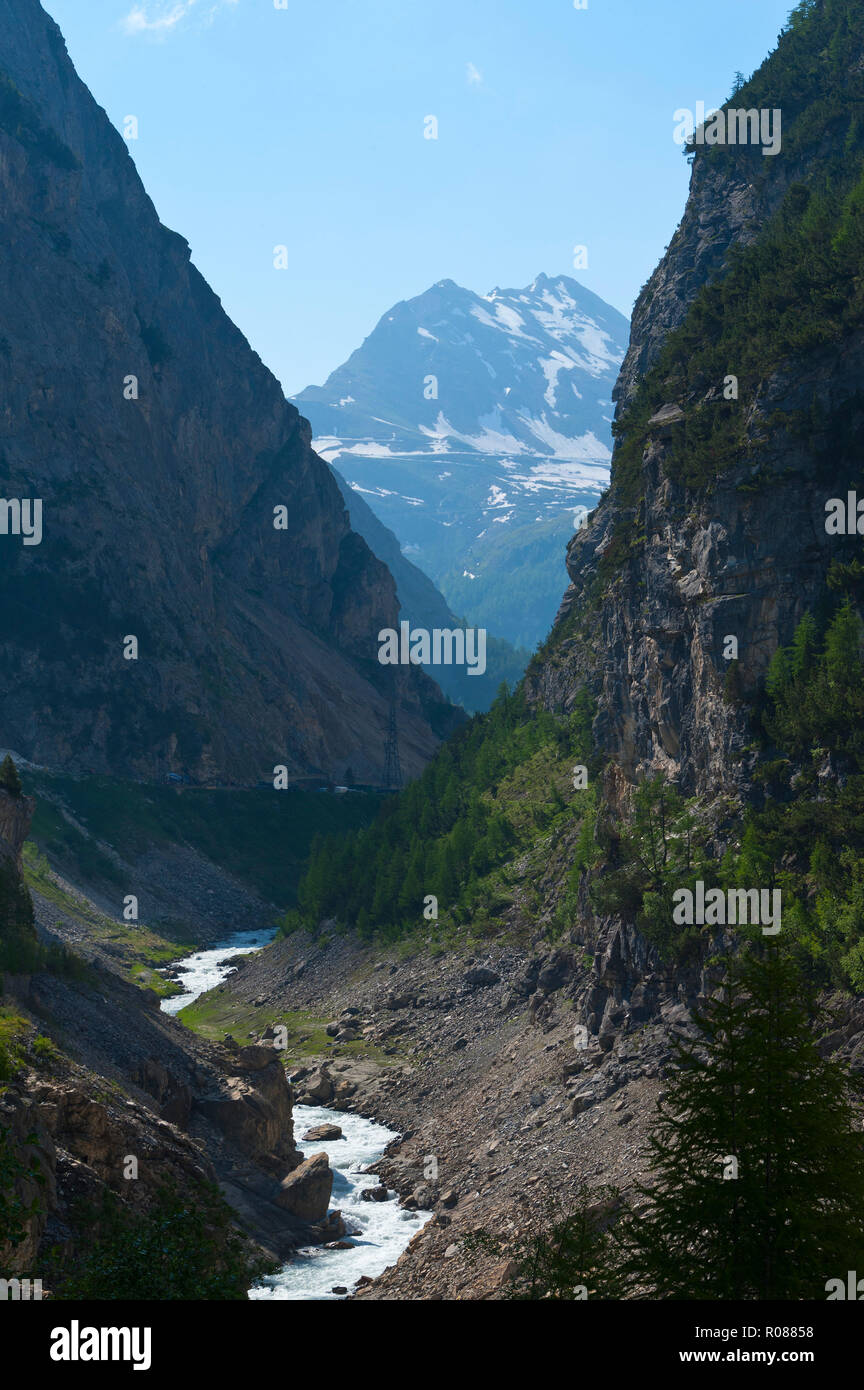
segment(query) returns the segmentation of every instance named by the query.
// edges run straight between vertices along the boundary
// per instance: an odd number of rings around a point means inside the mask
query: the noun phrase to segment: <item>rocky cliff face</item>
[[[35,804],[32,798],[13,795],[0,787],[0,965],[6,969],[20,968],[26,961],[35,942],[32,905],[23,879],[22,868],[22,850],[29,831]]]
[[[825,534],[825,499],[845,496],[860,475],[856,442],[864,429],[860,388],[863,343],[860,326],[811,334],[806,351],[797,350],[792,332],[759,320],[759,305],[712,309],[705,292],[721,284],[746,250],[767,246],[782,209],[805,207],[828,180],[844,178],[861,150],[853,113],[862,89],[861,36],[842,3],[810,6],[808,17],[731,102],[732,107],[782,108],[784,118],[783,152],[767,159],[758,146],[697,147],[686,214],[634,310],[630,345],[614,395],[619,405],[611,487],[585,529],[572,538],[566,562],[571,577],[544,659],[529,672],[528,689],[534,701],[555,710],[567,709],[583,682],[599,699],[594,734],[614,765],[606,793],[617,805],[627,785],[660,771],[691,795],[747,791],[746,712],[728,693],[735,650],[734,687],[746,695],[758,691],[773,653],[824,597],[832,562],[855,562],[860,540]],[[707,334],[700,350],[707,369],[683,368],[672,339],[700,301],[710,305],[703,322],[721,341],[737,314],[739,347],[717,371]],[[788,302],[809,319],[822,286],[813,258]],[[823,24],[825,50],[803,69],[807,28]],[[714,434],[706,450],[703,438],[716,428],[709,412],[726,411],[734,448]],[[761,360],[745,363],[749,312],[752,336],[766,343]],[[813,113],[834,97],[837,113],[821,122]],[[792,84],[798,62],[806,74]]]
[[[15,796],[0,787],[0,848],[20,867],[22,850],[28,834],[35,806],[35,799],[21,795]]]
[[[566,713],[586,686],[596,698],[594,736],[604,764],[598,824],[612,830],[612,848],[599,873],[616,864],[617,831],[629,817],[635,785],[658,773],[698,804],[697,815],[715,860],[740,839],[743,812],[766,805],[764,737],[759,712],[769,663],[805,615],[828,611],[844,595],[861,611],[859,536],[828,533],[825,502],[859,486],[864,407],[860,386],[864,343],[859,299],[860,245],[850,212],[860,195],[861,137],[854,111],[863,93],[864,31],[858,10],[843,0],[814,0],[799,9],[780,46],[730,104],[783,111],[783,152],[769,159],[752,146],[696,147],[688,207],[668,251],[642,293],[634,312],[631,343],[616,390],[618,409],[611,487],[587,525],[568,544],[568,586],[549,644],[527,674],[526,690],[537,707]],[[591,972],[570,982],[576,1012],[602,1044],[677,1003],[689,1005],[712,984],[699,949],[685,960],[663,957],[636,925],[633,912],[598,914],[583,876],[573,936],[594,954]],[[788,767],[780,801],[794,800],[798,771]],[[546,900],[551,911],[563,892],[561,876]]]
[[[391,686],[376,659],[378,630],[396,623],[398,608],[391,576],[350,527],[337,485],[310,447],[310,429],[221,307],[219,300],[192,265],[187,242],[161,225],[122,140],[75,73],[57,27],[35,0],[0,0],[0,494],[7,503],[41,503],[41,536],[18,525],[17,510],[0,519],[0,584],[3,742],[38,763],[151,777],[171,770],[218,781],[255,782],[285,763],[291,773],[341,775],[349,764],[360,780],[380,780]],[[413,773],[428,758],[451,717],[433,683],[412,670],[397,679],[402,767]],[[125,659],[128,637],[138,638],[137,659]]]
[[[109,968],[92,960],[86,978],[40,969],[29,975],[5,976],[0,993],[8,1028],[14,1023],[13,1045],[2,1054],[4,1085],[0,1103],[0,1142],[17,1162],[10,1191],[33,1211],[21,1214],[25,1238],[13,1250],[0,1244],[3,1272],[52,1277],[57,1255],[73,1265],[92,1243],[94,1230],[80,1204],[98,1211],[111,1193],[133,1214],[141,1217],[168,1183],[196,1207],[206,1184],[217,1184],[245,1231],[277,1258],[284,1259],[295,1247],[338,1237],[345,1230],[338,1213],[328,1213],[332,1176],[325,1158],[311,1191],[294,1137],[293,1096],[279,1052],[267,1045],[207,1044],[159,1010],[157,996],[126,983]],[[136,1181],[128,1181],[128,1156],[137,1158]],[[62,941],[40,920],[42,940]],[[288,1192],[285,1179],[296,1173]]]

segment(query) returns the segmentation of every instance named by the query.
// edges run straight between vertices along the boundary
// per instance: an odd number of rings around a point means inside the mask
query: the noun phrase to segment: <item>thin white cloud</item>
[[[158,37],[167,37],[198,5],[200,0],[173,0],[173,4],[165,0],[155,4],[147,0],[141,0],[141,3],[136,3],[121,22],[121,26],[125,33],[130,36],[147,35]],[[211,4],[206,13],[206,20],[212,20],[218,9],[227,4],[236,4],[238,0],[217,0],[217,4]]]
[[[469,85],[473,85],[478,86],[483,84],[483,75],[473,62],[469,61],[466,66],[466,75]]]
[[[170,32],[176,27],[195,5],[196,0],[179,0],[169,9],[154,13],[141,4],[135,4],[121,23],[126,34],[135,35],[146,33],[165,34]]]

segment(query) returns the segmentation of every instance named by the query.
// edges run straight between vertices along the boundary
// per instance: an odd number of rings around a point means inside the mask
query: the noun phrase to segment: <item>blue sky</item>
[[[704,101],[709,109],[728,98],[736,69],[748,75],[774,45],[793,0],[723,0],[723,5],[683,5],[680,0],[589,0],[585,11],[569,0],[285,0],[285,9],[263,0],[42,0],[63,31],[78,71],[119,129],[128,114],[139,117],[139,137],[129,148],[162,220],[190,240],[194,260],[234,319],[289,393],[321,380],[347,357],[391,305],[446,277],[479,291],[529,284],[538,273],[571,273],[625,314],[671,237],[685,202],[689,168],[673,137],[673,111]],[[573,270],[575,245],[588,247],[588,269]],[[288,247],[288,270],[273,268],[275,245]],[[424,119],[438,117],[438,140],[424,139]]]

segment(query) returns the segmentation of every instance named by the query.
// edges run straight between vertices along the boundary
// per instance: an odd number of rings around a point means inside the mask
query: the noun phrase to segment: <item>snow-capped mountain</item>
[[[571,278],[539,276],[529,288],[478,294],[445,280],[387,312],[360,348],[319,387],[308,387],[293,399],[312,422],[316,450],[332,463],[398,537],[407,556],[435,580],[453,610],[516,644],[533,647],[548,629],[567,581],[563,555],[577,505],[592,507],[607,484],[611,450],[611,392],[629,338],[627,318]]]

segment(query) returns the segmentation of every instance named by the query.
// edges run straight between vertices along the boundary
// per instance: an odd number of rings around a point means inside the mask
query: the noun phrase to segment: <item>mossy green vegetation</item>
[[[27,1062],[27,1038],[32,1029],[32,1025],[10,1005],[0,1004],[0,1092],[18,1068]]]
[[[730,803],[724,834],[730,846],[720,860],[711,856],[709,828],[696,800],[686,801],[662,779],[650,779],[637,790],[631,817],[621,827],[600,821],[594,854],[603,857],[603,870],[591,884],[590,897],[597,912],[615,912],[636,921],[665,958],[680,961],[703,950],[707,928],[673,926],[672,893],[702,880],[706,887],[778,889],[782,895],[782,935],[809,978],[823,985],[864,991],[864,624],[849,600],[818,616],[809,613],[802,619],[789,646],[778,650],[769,669],[764,692],[750,710],[760,757],[754,773],[760,800],[745,812]],[[723,809],[713,806],[713,823]]]
[[[47,1034],[40,1032],[38,1026],[30,1019],[20,1014],[13,1004],[0,1004],[0,1095],[16,1073],[25,1068],[35,1068],[47,1074],[59,1075],[67,1068],[68,1060],[61,1050]]]

